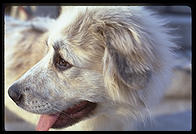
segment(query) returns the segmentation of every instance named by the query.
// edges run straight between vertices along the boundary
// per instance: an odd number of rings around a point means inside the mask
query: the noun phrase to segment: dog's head
[[[170,37],[162,26],[163,22],[158,22],[148,11],[143,11],[141,7],[71,7],[64,10],[50,30],[50,34],[46,44],[49,50],[46,56],[26,73],[10,87],[9,94],[17,105],[28,111],[40,114],[44,114],[41,118],[37,129],[42,129],[47,130],[51,127],[58,128],[69,126],[91,115],[95,115],[101,113],[108,112],[116,107],[131,106],[133,111],[139,107],[145,107],[158,99],[161,95],[165,85],[169,80],[168,75],[170,71],[170,64],[171,54],[168,48],[174,44],[170,41]]]

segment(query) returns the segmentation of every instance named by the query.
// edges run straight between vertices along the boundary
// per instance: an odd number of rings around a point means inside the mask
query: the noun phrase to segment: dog
[[[11,85],[8,90],[9,96],[18,106],[27,111],[37,114],[41,114],[36,130],[40,131],[57,130],[136,130],[136,121],[145,120],[150,116],[150,108],[157,104],[169,85],[170,81],[173,58],[172,49],[175,45],[174,38],[170,33],[171,29],[166,26],[166,22],[152,12],[140,6],[133,6],[129,7],[123,6],[107,6],[103,7],[85,6],[78,6],[76,7],[63,7],[61,15],[55,21],[49,30],[48,38],[45,44],[47,51],[44,57],[22,76]]]

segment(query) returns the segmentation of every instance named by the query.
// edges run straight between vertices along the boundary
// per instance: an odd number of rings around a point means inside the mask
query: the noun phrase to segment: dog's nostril
[[[20,103],[22,98],[22,94],[20,93],[19,92],[19,86],[16,84],[12,85],[8,90],[8,93],[11,99],[17,104],[19,104]]]

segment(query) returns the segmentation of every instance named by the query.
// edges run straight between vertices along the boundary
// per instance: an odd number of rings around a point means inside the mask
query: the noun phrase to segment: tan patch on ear
[[[83,66],[87,69],[90,69],[101,72],[102,74],[102,59],[104,52],[105,47],[104,49],[105,40],[101,39],[101,35],[100,37],[98,34],[99,33],[94,32],[94,30],[92,26],[94,24],[94,20],[91,18],[93,14],[92,13],[88,14],[84,14],[86,13],[85,11],[83,14],[79,14],[75,21],[69,26],[71,27],[67,29],[64,33],[64,35],[66,31],[66,39],[69,43],[70,44],[69,47],[73,52],[80,60],[82,63],[83,61],[82,66]],[[100,38],[98,38],[96,37],[99,36]]]
[[[73,49],[74,55],[75,55],[79,58],[83,67],[83,68],[91,70],[97,71],[102,73],[103,67],[102,59],[104,51],[104,48],[101,47],[96,45],[96,42],[95,44],[87,47],[83,47],[88,45],[86,44],[85,44],[81,46],[72,46],[72,51]]]

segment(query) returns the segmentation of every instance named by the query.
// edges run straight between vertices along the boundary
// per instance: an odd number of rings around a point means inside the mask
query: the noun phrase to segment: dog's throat
[[[65,110],[61,112],[56,114],[46,115],[41,115],[38,123],[36,129],[38,131],[47,131],[51,128],[62,128],[70,126],[78,122],[84,118],[85,117],[89,116],[93,111],[96,107],[96,105],[98,104],[87,101],[82,101]]]

